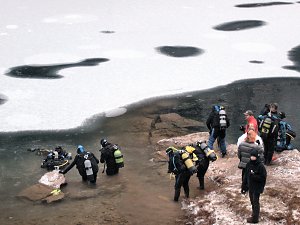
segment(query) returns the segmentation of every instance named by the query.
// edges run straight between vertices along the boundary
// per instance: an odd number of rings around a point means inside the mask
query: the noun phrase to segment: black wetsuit
[[[189,198],[189,182],[191,175],[190,171],[187,168],[181,158],[181,155],[176,153],[174,156],[174,159],[176,167],[178,172],[175,176],[175,184],[174,189],[175,187],[174,201],[178,201],[180,195],[181,189],[182,185],[183,186],[185,194],[185,197]]]
[[[69,170],[73,168],[74,165],[76,165],[76,169],[77,167],[79,173],[82,177],[82,180],[85,181],[89,180],[91,183],[95,183],[97,179],[97,174],[99,169],[97,163],[98,165],[99,161],[95,156],[93,153],[89,152],[83,152],[85,153],[77,154],[75,157],[72,163],[61,172],[64,174],[66,174]],[[93,176],[92,177],[88,177],[86,171],[86,169],[84,163],[86,159],[90,160],[91,162],[93,172]]]
[[[195,145],[195,149],[193,153],[197,156],[198,160],[199,160],[197,164],[197,176],[199,181],[200,189],[204,189],[204,177],[206,173],[209,166],[209,160],[204,151],[197,145],[196,147]]]
[[[107,143],[107,145],[100,150],[101,154],[100,161],[102,163],[106,163],[107,168],[106,169],[106,174],[110,176],[113,175],[118,174],[119,170],[119,168],[117,164],[114,156],[114,152],[116,149],[115,145],[111,144],[112,143]]]
[[[267,172],[263,164],[260,160],[261,159],[254,160],[256,161],[250,160],[247,164],[245,170],[245,174],[243,180],[242,186],[242,190],[247,191],[249,190],[249,195],[252,207],[252,221],[254,222],[258,222],[260,211],[260,204],[259,202],[260,194],[263,193],[266,182]]]

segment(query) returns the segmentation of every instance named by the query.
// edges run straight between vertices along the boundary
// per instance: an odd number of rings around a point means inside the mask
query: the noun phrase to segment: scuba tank
[[[197,156],[195,156],[197,155],[193,153],[195,149],[194,147],[190,146],[185,146],[184,149],[189,153],[191,158],[193,162],[195,162],[199,160]]]
[[[209,160],[213,162],[214,161],[216,161],[218,157],[217,156],[214,151],[215,150],[211,150],[206,143],[202,141],[198,141],[197,144],[204,152],[206,156],[206,158],[207,156]]]
[[[219,116],[220,129],[226,129],[227,127],[226,116],[226,112],[224,108],[225,107],[220,107]]]
[[[58,152],[57,151],[53,151],[54,159],[54,160],[58,160]]]
[[[261,121],[260,125],[261,131],[261,133],[267,134],[271,133],[270,132],[272,121],[273,120],[269,117],[266,117],[265,119]]]
[[[85,162],[84,160],[84,165],[86,172],[86,174],[89,181],[94,180],[93,172],[92,167],[91,161],[87,158],[89,158],[89,156],[87,153],[85,156],[84,154]]]
[[[124,167],[124,161],[123,156],[121,152],[117,147],[116,145],[115,149],[116,148],[114,152],[114,156],[116,164],[117,164],[118,168],[120,168]]]
[[[196,167],[195,167],[193,162],[191,158],[190,158],[188,153],[184,151],[181,155],[181,157],[185,165],[192,175],[193,174],[197,172],[197,171]]]

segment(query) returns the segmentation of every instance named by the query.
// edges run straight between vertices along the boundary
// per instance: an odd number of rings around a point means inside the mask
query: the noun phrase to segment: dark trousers
[[[251,201],[252,209],[252,219],[254,222],[258,222],[260,211],[260,202],[259,204],[260,193],[253,192],[249,191],[250,203]]]
[[[244,168],[242,168],[242,184],[244,179],[246,169]]]
[[[189,181],[191,176],[189,171],[184,171],[186,172],[179,173],[179,174],[175,176],[175,190],[174,201],[178,201],[180,195],[181,187],[183,186],[185,194],[185,195],[188,199],[189,195]]]
[[[226,145],[225,138],[226,134],[225,130],[223,130],[221,131],[214,128],[211,131],[210,136],[208,142],[208,146],[210,149],[214,149],[213,146],[214,143],[217,138],[218,138],[219,142],[220,149],[222,153],[226,153]]]
[[[200,189],[204,189],[204,177],[206,173],[209,166],[209,160],[206,158],[202,158],[204,159],[201,159],[197,167],[197,176],[199,181]]]
[[[267,165],[270,165],[275,150],[276,144],[276,140],[273,138],[269,138],[267,139],[263,139],[264,145],[264,158],[265,162],[263,162]]]

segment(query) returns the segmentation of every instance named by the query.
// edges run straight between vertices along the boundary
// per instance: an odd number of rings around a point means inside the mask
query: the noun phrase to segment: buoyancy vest
[[[259,126],[260,136],[263,138],[267,138],[272,137],[277,138],[279,129],[279,120],[278,118],[274,116],[269,113],[268,115],[264,116],[260,122]]]

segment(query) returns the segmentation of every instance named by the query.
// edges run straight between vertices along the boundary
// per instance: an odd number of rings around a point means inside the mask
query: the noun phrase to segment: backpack
[[[267,116],[264,116],[259,125],[260,136],[263,138],[268,138],[272,137],[273,138],[277,138],[279,130],[279,119],[273,116],[268,114]]]
[[[180,158],[179,155],[180,157],[179,152],[179,150],[174,147],[170,147],[166,149],[166,154],[167,154],[169,158],[168,163],[168,173],[172,173],[177,174],[180,172],[180,168],[177,168],[178,163],[175,162]]]
[[[187,170],[188,171],[192,174],[191,175],[197,172],[197,170],[195,166],[191,157],[187,151],[182,149],[180,150],[177,149],[173,147],[169,147],[166,151],[169,157],[168,166],[168,173],[173,173],[176,175],[183,171]],[[197,156],[194,154],[193,154],[196,160],[197,159],[198,160]]]

